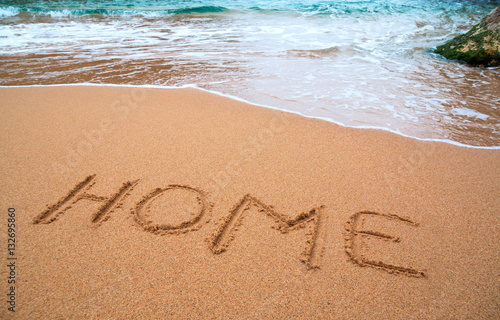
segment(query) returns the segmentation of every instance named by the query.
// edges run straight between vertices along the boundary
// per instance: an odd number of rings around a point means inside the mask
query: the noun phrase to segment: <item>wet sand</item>
[[[2,220],[0,226],[2,250],[0,319],[448,319],[492,319],[500,317],[500,257],[499,253],[500,151],[466,148],[439,142],[420,141],[377,130],[354,129],[279,111],[258,107],[194,89],[154,89],[101,86],[59,86],[51,87],[0,88],[1,141],[0,146]],[[8,310],[9,257],[15,257],[15,313]],[[15,210],[16,249],[7,250],[9,207]]]

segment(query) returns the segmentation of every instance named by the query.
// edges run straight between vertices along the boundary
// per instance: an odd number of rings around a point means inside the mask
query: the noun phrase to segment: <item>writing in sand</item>
[[[184,233],[199,230],[206,222],[213,205],[209,203],[207,195],[203,190],[185,185],[169,185],[164,188],[156,188],[144,196],[132,209],[135,220],[145,231],[160,235]],[[283,234],[301,228],[308,228],[306,245],[300,259],[308,269],[320,269],[321,251],[318,244],[323,238],[325,232],[324,215],[324,206],[315,207],[298,215],[292,219],[278,212],[272,207],[250,194],[246,194],[237,202],[208,239],[209,249],[215,254],[220,254],[228,249],[242,220],[244,213],[253,206],[257,207],[258,211],[272,218],[275,223],[275,228]],[[425,271],[405,266],[401,266],[368,258],[361,254],[360,249],[365,238],[373,237],[388,241],[397,242],[402,241],[399,237],[363,228],[363,222],[365,218],[374,216],[417,227],[418,223],[397,215],[380,213],[368,211],[362,211],[351,215],[346,224],[344,238],[344,245],[345,251],[350,261],[359,266],[376,268],[391,273],[413,277],[422,278],[426,276]],[[48,224],[57,220],[59,216],[69,209],[77,202],[84,200],[96,201],[103,204],[92,214],[92,223],[99,225],[109,219],[111,212],[121,207],[124,200],[133,190],[140,180],[127,181],[114,193],[110,196],[100,196],[88,192],[95,184],[96,175],[90,175],[77,184],[56,203],[49,206],[34,219],[33,224]],[[193,217],[174,224],[162,223],[155,223],[150,218],[153,203],[162,196],[166,196],[172,191],[181,191],[194,197],[197,204],[197,210]]]

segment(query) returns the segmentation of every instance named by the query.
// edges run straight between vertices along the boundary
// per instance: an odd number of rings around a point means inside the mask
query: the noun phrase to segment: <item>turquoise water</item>
[[[384,14],[397,13],[403,13],[413,10],[420,11],[424,10],[443,11],[482,11],[484,7],[494,8],[498,1],[453,1],[409,0],[342,0],[330,1],[302,0],[298,1],[284,0],[279,1],[259,0],[252,1],[244,0],[232,0],[178,1],[144,0],[124,1],[90,0],[86,1],[50,0],[40,1],[1,1],[0,4],[16,12],[24,11],[33,14],[56,14],[60,13],[78,15],[92,14],[115,15],[127,15],[134,16],[152,13],[159,15],[208,13],[234,11],[253,11],[279,13],[290,12],[310,15],[327,14],[325,15],[380,13]]]
[[[251,102],[296,112],[355,127],[378,127],[418,138],[446,140],[473,146],[500,146],[500,68],[476,69],[457,62],[447,61],[431,52],[434,47],[467,30],[498,5],[500,1],[404,1],[400,0],[350,1],[158,1],[144,0],[140,1],[0,1],[0,85],[15,85],[93,83],[166,86],[192,85],[245,99]]]

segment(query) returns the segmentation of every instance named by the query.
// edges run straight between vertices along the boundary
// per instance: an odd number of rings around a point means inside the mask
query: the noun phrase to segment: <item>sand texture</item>
[[[0,269],[0,319],[500,319],[500,151],[466,148],[438,142],[420,141],[377,130],[345,128],[330,123],[251,105],[194,89],[155,89],[103,86],[58,86],[50,87],[0,88],[0,169],[2,265]],[[8,311],[7,218],[9,208],[16,208],[16,312]]]

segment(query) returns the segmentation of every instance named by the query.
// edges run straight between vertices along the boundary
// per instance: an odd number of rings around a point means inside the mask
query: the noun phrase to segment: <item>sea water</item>
[[[432,52],[435,47],[466,31],[498,5],[500,1],[376,0],[336,0],[330,1],[308,0],[253,1],[235,0],[164,1],[152,0],[39,1],[0,1],[0,86],[84,83],[107,84],[150,85],[165,87],[190,85],[232,96],[257,104],[286,110],[350,126],[382,128],[417,138],[442,140],[470,146],[500,147],[500,68],[474,68],[455,61],[448,61]]]

